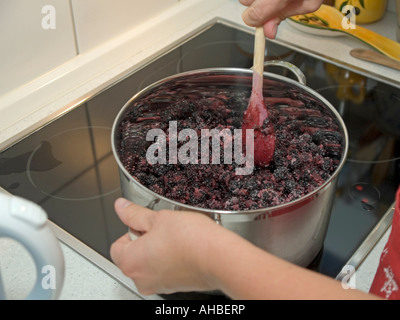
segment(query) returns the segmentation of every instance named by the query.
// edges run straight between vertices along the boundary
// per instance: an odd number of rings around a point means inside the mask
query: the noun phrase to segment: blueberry
[[[128,111],[118,129],[118,152],[125,167],[140,183],[157,193],[173,200],[202,208],[226,210],[245,210],[263,208],[279,205],[300,198],[328,179],[340,163],[343,139],[334,120],[316,100],[280,83],[267,84],[269,97],[275,99],[288,98],[285,103],[274,103],[270,108],[270,115],[262,130],[274,130],[277,139],[274,159],[268,167],[255,169],[250,176],[235,176],[236,164],[207,165],[157,164],[152,166],[147,163],[146,152],[151,143],[145,141],[146,133],[152,128],[159,128],[166,132],[170,121],[178,121],[178,131],[187,128],[195,129],[200,137],[201,129],[226,128],[241,129],[243,113],[248,104],[250,91],[231,86],[225,87],[203,87],[197,89],[182,83],[172,86],[165,84],[137,102]],[[221,163],[223,163],[223,144],[221,143]]]

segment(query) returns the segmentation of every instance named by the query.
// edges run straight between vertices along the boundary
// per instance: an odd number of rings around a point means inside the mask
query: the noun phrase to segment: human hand
[[[111,248],[111,258],[125,275],[133,279],[139,292],[145,295],[160,293],[218,290],[223,292],[233,299],[295,299],[352,299],[371,298],[359,290],[344,290],[336,280],[297,266],[274,256],[248,242],[241,237],[225,228],[220,226],[203,214],[179,211],[164,210],[157,212],[139,206],[120,198],[115,204],[115,210],[122,221],[137,233],[141,234],[137,239],[132,241],[127,233],[115,242]]]
[[[120,219],[136,233],[141,234],[137,239],[132,241],[127,233],[112,244],[111,251],[112,259],[122,272],[133,280],[140,293],[147,295],[158,293],[168,293],[194,291],[217,290],[208,277],[208,248],[209,244],[224,233],[225,229],[203,214],[179,211],[163,210],[157,212],[134,204],[124,199],[118,199],[115,203],[115,209]]]
[[[287,18],[291,16],[313,12],[319,8],[323,1],[324,0],[239,0],[240,3],[248,7],[243,14],[243,20],[248,25],[254,27],[264,26],[264,32],[267,37],[273,39],[276,37],[277,29],[280,23]]]

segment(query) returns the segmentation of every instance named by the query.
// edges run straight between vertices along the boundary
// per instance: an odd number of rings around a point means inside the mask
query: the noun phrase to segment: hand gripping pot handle
[[[42,300],[57,299],[62,288],[65,270],[63,254],[59,243],[51,229],[47,219],[47,215],[41,207],[34,203],[22,198],[5,194],[0,194],[0,237],[7,237],[13,239],[22,244],[31,255],[36,266],[36,283],[25,299],[28,300]],[[0,273],[0,300],[6,299],[5,293]]]

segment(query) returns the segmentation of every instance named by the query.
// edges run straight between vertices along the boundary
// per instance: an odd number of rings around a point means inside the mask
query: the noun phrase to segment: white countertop
[[[147,25],[135,29],[85,55],[77,58],[23,88],[16,90],[5,97],[0,97],[0,105],[7,106],[9,110],[29,100],[34,111],[22,119],[13,119],[11,113],[2,113],[10,118],[10,123],[0,133],[0,148],[8,145],[26,133],[39,126],[58,114],[73,106],[84,98],[108,84],[123,74],[148,61],[160,51],[176,43],[188,34],[192,34],[201,27],[218,18],[246,28],[241,19],[243,8],[236,0],[202,0],[200,1],[184,2],[178,15],[186,14],[186,18],[175,19],[172,13],[160,20],[160,26]],[[129,290],[94,264],[67,246],[62,244],[66,267],[65,282],[59,299],[140,299],[140,297]],[[293,28],[284,21],[279,29],[278,40],[306,50],[311,49],[316,54],[335,59],[354,66],[359,70],[364,70],[377,75],[382,75],[400,84],[400,72],[352,58],[349,54],[351,49],[366,46],[362,43],[350,37],[328,38],[309,35]],[[7,292],[9,298],[23,298],[26,291],[26,283],[32,283],[33,273],[27,272],[30,256],[15,242],[8,239],[0,239],[0,268],[4,279],[9,279],[10,286]],[[380,254],[389,234],[386,234],[364,262],[356,274],[357,286],[360,290],[368,291],[378,264]],[[395,40],[395,14],[387,13],[384,20],[367,27]],[[139,50],[132,49],[145,34],[157,26],[160,36]],[[174,20],[167,28],[162,28],[162,24]]]

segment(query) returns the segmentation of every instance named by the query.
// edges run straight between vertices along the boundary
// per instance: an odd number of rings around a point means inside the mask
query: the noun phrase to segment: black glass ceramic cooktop
[[[127,231],[114,212],[113,205],[115,199],[121,195],[118,169],[111,150],[111,127],[118,112],[135,93],[158,80],[180,72],[211,67],[233,67],[248,68],[252,66],[254,36],[222,23],[216,23],[142,68],[132,73],[23,140],[0,153],[0,186],[13,194],[32,200],[42,206],[47,212],[50,220],[108,259],[111,243]],[[400,181],[400,119],[398,115],[400,103],[400,89],[363,76],[272,42],[267,42],[267,59],[286,60],[296,65],[306,74],[308,85],[327,98],[341,114],[349,131],[350,144],[349,157],[340,175],[328,233],[319,263],[319,271],[333,277],[339,273],[344,265],[392,204]],[[267,69],[272,72],[292,77],[283,70]]]

